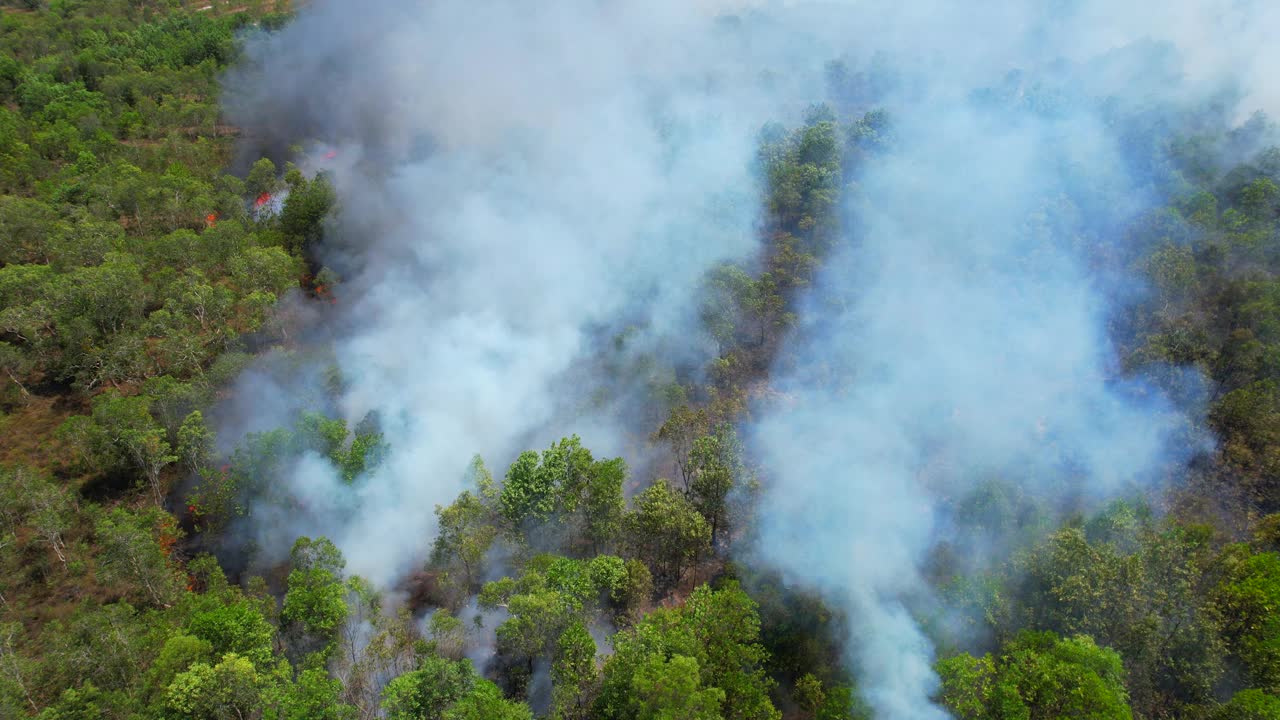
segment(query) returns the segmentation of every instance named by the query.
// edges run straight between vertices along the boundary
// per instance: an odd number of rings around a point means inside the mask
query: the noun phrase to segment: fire
[[[254,204],[255,208],[261,208],[271,201],[272,197],[271,193],[267,192],[262,192],[257,198]]]
[[[330,150],[324,154],[323,158],[326,160],[331,160],[337,157],[337,150]]]
[[[218,219],[218,213],[211,213],[205,216],[206,227],[213,227]]]

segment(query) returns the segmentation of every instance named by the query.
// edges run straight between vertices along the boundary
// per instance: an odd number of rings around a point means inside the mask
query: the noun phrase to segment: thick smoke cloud
[[[877,717],[892,720],[930,720],[947,714],[929,701],[937,687],[930,644],[911,613],[929,598],[920,570],[932,546],[948,532],[941,510],[984,479],[1002,478],[1049,502],[1085,502],[1156,482],[1167,465],[1188,449],[1187,417],[1141,380],[1121,378],[1108,330],[1112,299],[1142,292],[1137,279],[1095,272],[1096,254],[1123,244],[1125,223],[1159,202],[1175,178],[1152,176],[1133,156],[1116,117],[1150,104],[1170,112],[1225,101],[1225,117],[1239,122],[1274,100],[1277,88],[1256,71],[1256,58],[1275,54],[1255,28],[1277,26],[1272,4],[1207,2],[1113,4],[1069,2],[916,3],[907,8],[864,2],[867,30],[852,57],[877,57],[897,80],[883,101],[895,119],[893,151],[866,164],[850,187],[846,245],[828,264],[810,300],[791,356],[773,381],[788,396],[753,427],[754,443],[771,478],[762,501],[761,554],[797,581],[822,588],[852,618],[851,661]]]
[[[344,384],[335,410],[352,425],[372,414],[385,432],[392,453],[372,475],[349,487],[319,457],[304,457],[274,489],[300,502],[254,509],[258,547],[287,549],[297,534],[325,534],[343,549],[352,570],[384,585],[420,561],[433,535],[433,506],[456,497],[470,456],[479,451],[500,471],[513,452],[575,431],[598,453],[616,452],[622,443],[616,422],[573,414],[600,379],[578,374],[603,337],[634,326],[629,352],[661,347],[667,363],[702,364],[709,349],[694,323],[699,279],[717,261],[754,255],[759,192],[751,168],[760,126],[820,92],[823,54],[807,58],[794,51],[804,37],[752,18],[724,20],[716,7],[678,2],[445,2],[314,3],[281,33],[249,42],[247,62],[226,82],[230,117],[264,148],[279,147],[310,137],[316,148],[303,164],[331,172],[342,210],[320,253],[343,278],[336,310],[324,320]],[[297,389],[271,372],[245,375],[222,436],[286,423]]]
[[[344,279],[336,308],[321,321],[345,383],[335,409],[352,424],[373,413],[387,434],[393,453],[374,474],[349,487],[320,457],[302,457],[277,487],[306,506],[255,507],[254,530],[263,549],[287,549],[296,534],[328,534],[348,556],[351,570],[387,585],[419,561],[433,534],[432,505],[453,499],[472,453],[481,452],[497,466],[515,450],[576,430],[598,452],[616,451],[624,443],[617,423],[572,412],[599,378],[574,374],[598,351],[594,339],[627,325],[640,325],[639,345],[695,366],[707,356],[691,316],[699,279],[713,263],[757,253],[758,190],[750,170],[757,130],[767,121],[789,121],[821,93],[823,64],[842,53],[855,68],[875,59],[899,80],[884,101],[895,119],[895,151],[863,168],[849,193],[849,238],[801,309],[802,325],[775,382],[790,398],[751,428],[770,481],[762,505],[759,551],[798,581],[819,587],[849,612],[856,635],[852,660],[879,718],[943,718],[930,701],[932,650],[908,609],[926,593],[917,569],[941,532],[939,507],[985,476],[1006,476],[1049,498],[1094,498],[1152,480],[1169,457],[1168,440],[1181,421],[1157,392],[1118,377],[1106,330],[1111,301],[1127,288],[1093,274],[1087,248],[1113,240],[1125,221],[1161,198],[1162,186],[1124,161],[1126,144],[1094,98],[1128,109],[1150,102],[1186,107],[1224,96],[1236,121],[1280,103],[1266,70],[1278,65],[1280,45],[1264,43],[1280,9],[1265,1],[1133,2],[1011,0],[997,3],[615,1],[342,3],[314,2],[282,33],[251,41],[243,68],[228,78],[229,115],[266,149],[313,139],[307,166],[331,172],[343,207],[321,255]],[[244,375],[224,437],[283,424],[324,376],[323,367],[303,367],[286,379],[261,369]],[[1025,100],[1050,86],[1066,104],[1047,114]],[[976,88],[997,90],[975,103]]]

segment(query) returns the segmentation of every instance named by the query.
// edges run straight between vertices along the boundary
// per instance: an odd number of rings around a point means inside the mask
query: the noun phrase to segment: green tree
[[[1216,562],[1204,528],[1158,525],[1129,504],[1117,504],[1081,527],[1062,529],[1033,551],[1017,569],[1021,585],[1014,591],[1023,609],[1014,619],[1064,634],[1085,634],[1118,651],[1126,662],[1128,688],[1134,709],[1144,715],[1166,714],[1178,706],[1211,701],[1216,681],[1224,671],[1225,650],[1219,628],[1219,609],[1207,600],[1214,584]]]
[[[263,687],[268,679],[259,675],[252,662],[233,653],[226,655],[214,666],[199,661],[175,677],[166,694],[166,706],[170,711],[190,720],[240,720],[257,716],[263,703]]]
[[[549,518],[555,507],[555,478],[540,466],[538,453],[531,451],[524,451],[510,467],[504,481],[500,497],[500,506],[502,514],[510,522],[518,524],[528,521],[540,522]]]
[[[634,677],[642,667],[663,662],[679,654],[695,661],[701,687],[717,689],[717,713],[729,720],[779,720],[781,716],[768,697],[774,683],[763,670],[769,656],[759,642],[760,623],[754,602],[733,582],[718,590],[700,585],[682,608],[653,610],[633,627],[621,631],[614,636],[615,653],[606,661],[600,693],[595,704],[595,716],[608,720],[631,718],[642,712],[632,686]]]
[[[626,463],[620,458],[595,462],[588,475],[581,507],[585,517],[585,534],[594,555],[610,549],[621,532],[625,508],[623,488],[627,473]]]
[[[249,601],[242,600],[224,604],[220,600],[218,606],[195,613],[186,622],[186,631],[197,638],[208,642],[217,658],[231,652],[248,660],[261,671],[269,670],[274,658],[275,629]]]
[[[31,395],[24,382],[37,366],[36,359],[29,354],[24,348],[5,342],[0,342],[0,370],[19,391],[24,400],[29,399]]]
[[[65,567],[67,563],[67,548],[63,536],[71,526],[74,518],[71,499],[66,491],[48,479],[26,468],[19,467],[14,469],[0,468],[0,538],[9,537],[15,540],[20,528],[29,528],[32,537],[47,546]]]
[[[530,451],[521,454],[510,468],[498,499],[498,510],[507,521],[530,537],[539,537],[534,531],[554,518],[572,531],[569,538],[555,538],[574,547],[579,536],[596,553],[610,544],[618,532],[624,506],[622,487],[627,473],[625,462],[620,458],[597,461],[575,435],[556,442],[540,454]]]
[[[622,583],[612,594],[612,599],[618,608],[620,617],[630,623],[635,623],[641,618],[643,607],[653,594],[653,581],[651,572],[646,564],[639,560],[631,559],[626,561],[625,566],[626,575]]]
[[[1216,592],[1218,606],[1225,621],[1224,631],[1231,649],[1243,662],[1250,685],[1274,694],[1280,691],[1280,619],[1274,609],[1280,606],[1280,555],[1271,552],[1251,554],[1244,548],[1236,548],[1235,553],[1227,552],[1227,574]]]
[[[191,474],[199,474],[207,465],[213,451],[214,434],[205,423],[203,415],[200,410],[193,410],[183,421],[177,432],[178,443],[177,455]]]
[[[149,485],[154,503],[159,507],[163,503],[162,470],[177,459],[168,443],[166,430],[157,423],[150,413],[151,399],[145,396],[123,396],[112,390],[95,398],[91,417],[77,416],[67,421],[61,430],[91,465],[99,469],[108,470],[119,466],[122,461],[142,473]]]
[[[698,663],[696,659],[676,654],[668,660],[656,655],[638,669],[632,679],[632,690],[637,698],[639,710],[636,720],[721,720],[719,709],[724,699],[724,691],[714,687],[705,688],[701,686]]]
[[[769,655],[760,644],[760,622],[755,602],[734,582],[730,581],[716,591],[705,585],[698,587],[689,598],[681,612],[682,618],[705,651],[699,659],[702,664],[704,685],[722,688],[725,694],[723,713],[726,720],[779,719],[780,715],[769,700],[769,692],[775,684],[762,669]]]
[[[84,604],[65,619],[49,623],[41,634],[41,677],[45,686],[56,688],[77,687],[87,682],[106,692],[127,691],[139,686],[144,678],[145,662],[157,654],[163,634],[156,632],[155,616],[139,612],[125,602],[103,605]]]
[[[170,564],[169,551],[162,543],[172,524],[172,518],[155,509],[135,514],[118,507],[100,515],[95,524],[95,534],[99,551],[97,567],[100,580],[108,586],[126,589],[126,594],[144,599],[157,606],[168,606],[175,600],[179,591],[179,581],[174,569]]]
[[[273,194],[278,191],[280,182],[275,164],[269,158],[261,158],[253,164],[245,180],[245,191],[251,196],[256,197],[264,193]]]
[[[635,498],[635,508],[626,515],[624,522],[629,545],[635,554],[653,569],[655,578],[661,586],[669,587],[678,581],[684,569],[710,545],[710,527],[706,521],[682,494],[674,491],[665,480],[659,480]]]
[[[795,687],[795,696],[797,704],[807,717],[815,717],[826,701],[826,693],[820,680],[810,672],[797,680]]]
[[[566,627],[578,617],[582,610],[581,603],[571,596],[554,590],[542,588],[511,596],[507,602],[506,607],[511,616],[496,628],[496,643],[499,654],[510,661],[523,665],[523,674],[517,677],[517,682],[526,681],[533,673],[535,659],[549,655],[557,639]]]
[[[715,434],[700,438],[694,442],[689,459],[692,470],[687,493],[696,508],[710,524],[710,537],[713,547],[728,524],[728,496],[734,485],[736,477],[744,473],[740,444],[732,427],[723,425],[718,427]]]
[[[964,720],[1045,717],[1085,720],[1131,720],[1132,713],[1128,704],[1121,659],[1113,650],[1099,647],[1086,635],[1063,639],[1050,632],[1024,632],[1004,646],[998,659],[962,656],[941,661],[937,667],[942,683],[941,700],[947,708]]]
[[[481,679],[475,685],[471,691],[444,713],[441,720],[533,720],[533,715],[530,709],[524,704],[505,699],[499,688],[491,682]]]
[[[145,674],[144,681],[145,692],[141,699],[150,706],[159,706],[163,701],[164,694],[177,675],[185,671],[198,661],[207,663],[215,658],[212,645],[208,641],[186,634],[175,634],[168,637]]]
[[[340,681],[329,677],[323,669],[309,668],[301,671],[295,681],[287,684],[280,693],[277,701],[268,706],[263,716],[265,720],[354,720],[357,716],[357,709],[341,701],[342,685]]]
[[[432,564],[445,570],[459,572],[462,580],[461,588],[468,594],[476,588],[484,566],[484,559],[497,536],[497,528],[491,521],[490,512],[480,497],[466,490],[448,507],[435,506],[438,520],[438,533],[433,547]]]
[[[552,666],[553,694],[553,717],[563,720],[582,720],[588,717],[598,677],[596,662],[596,644],[585,625],[579,621],[568,626],[558,639],[556,657]]]
[[[326,653],[332,652],[335,647],[337,633],[349,615],[350,609],[346,601],[347,589],[343,579],[345,561],[340,552],[327,538],[320,537],[313,539],[304,536],[297,539],[291,553],[293,568],[288,577],[281,618],[321,645]]]
[[[978,659],[966,653],[938,660],[936,669],[942,681],[941,701],[957,720],[985,720],[996,717],[990,714],[993,703],[997,673],[995,661],[989,654]]]
[[[21,713],[27,709],[23,705],[29,705],[31,710],[39,710],[32,695],[31,678],[33,671],[29,660],[18,653],[18,640],[22,633],[21,624],[6,622],[0,624],[0,709],[16,710]]]
[[[436,656],[425,657],[419,668],[395,678],[387,686],[383,692],[382,706],[388,720],[439,720],[445,716],[445,711],[459,700],[471,692],[479,679],[469,660],[452,661]]]
[[[37,716],[38,720],[95,720],[105,717],[118,716],[128,711],[127,698],[121,693],[110,693],[102,691],[89,681],[77,688],[66,688],[55,703],[47,707]]]
[[[437,653],[443,657],[454,660],[461,659],[465,649],[467,629],[463,621],[444,608],[439,608],[432,613],[428,622],[429,631]]]
[[[1280,720],[1280,698],[1256,689],[1247,689],[1234,694],[1229,702],[1215,709],[1211,714],[1211,720]]]
[[[285,173],[285,181],[289,188],[289,194],[285,201],[279,217],[279,226],[291,251],[306,252],[322,236],[324,219],[336,203],[336,193],[327,178],[322,174],[310,180],[305,179],[297,169]]]

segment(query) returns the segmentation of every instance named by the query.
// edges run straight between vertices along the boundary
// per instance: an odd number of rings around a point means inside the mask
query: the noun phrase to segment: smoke
[[[626,445],[626,424],[585,398],[635,393],[592,362],[628,329],[623,354],[658,353],[666,364],[700,366],[713,350],[697,331],[692,302],[704,272],[718,261],[755,256],[760,193],[749,168],[765,121],[794,119],[820,91],[824,63],[842,53],[858,68],[874,59],[894,77],[883,100],[894,118],[895,149],[863,167],[849,191],[849,238],[801,309],[802,325],[774,381],[791,401],[766,413],[752,434],[771,478],[762,503],[760,551],[796,580],[823,588],[852,618],[861,686],[881,718],[935,718],[931,649],[909,610],[927,592],[917,570],[939,533],[942,505],[988,475],[1016,478],[1044,498],[1096,498],[1157,479],[1182,420],[1167,401],[1140,381],[1118,377],[1107,331],[1112,302],[1132,288],[1095,270],[1094,249],[1119,242],[1124,224],[1162,198],[1176,179],[1140,168],[1113,115],[1146,107],[1193,108],[1212,95],[1235,122],[1280,100],[1266,76],[1280,45],[1264,43],[1280,9],[1262,1],[1136,2],[1119,8],[1099,0],[1011,1],[990,4],[866,2],[490,1],[342,3],[313,2],[283,32],[251,39],[242,67],[226,79],[228,115],[262,151],[310,141],[302,167],[329,171],[342,206],[319,257],[342,277],[334,305],[310,330],[342,376],[332,410],[350,423],[376,417],[392,451],[373,473],[349,485],[319,456],[300,457],[273,489],[282,502],[254,506],[251,531],[263,552],[285,554],[296,534],[327,534],[344,550],[350,570],[386,587],[421,560],[434,532],[433,506],[455,498],[471,455],[480,451],[498,473],[513,452],[575,431],[601,455]],[[221,437],[282,425],[327,381],[323,363],[268,362],[242,376]]]
[[[760,554],[795,581],[817,587],[848,611],[853,627],[850,659],[878,719],[929,720],[948,716],[930,701],[937,688],[932,649],[911,612],[930,599],[920,570],[933,543],[946,539],[945,507],[985,479],[1004,477],[1050,503],[1084,503],[1160,482],[1181,453],[1197,450],[1185,413],[1140,378],[1121,377],[1108,331],[1116,300],[1142,293],[1139,281],[1104,266],[1106,253],[1124,247],[1127,224],[1178,186],[1175,174],[1152,172],[1151,147],[1132,147],[1125,120],[1150,107],[1167,118],[1220,101],[1224,120],[1238,121],[1278,98],[1255,61],[1277,53],[1258,30],[1276,25],[1275,5],[1244,2],[1106,3],[1069,0],[1062,2],[859,4],[867,19],[854,62],[872,58],[893,80],[883,101],[893,119],[893,149],[865,163],[847,189],[847,237],[802,310],[803,323],[773,380],[787,400],[768,408],[751,433],[769,478],[761,503]]]
[[[421,560],[434,532],[433,506],[455,498],[472,454],[482,453],[499,473],[514,452],[577,431],[598,454],[612,454],[626,443],[626,428],[595,395],[624,397],[635,390],[585,369],[599,353],[658,354],[665,365],[703,366],[711,347],[697,331],[694,297],[705,270],[724,259],[751,257],[756,253],[759,189],[751,171],[758,131],[765,122],[798,110],[820,91],[823,54],[800,53],[812,40],[761,16],[726,19],[720,11],[735,4],[576,1],[545,6],[512,0],[417,2],[395,0],[381,3],[310,3],[283,32],[249,39],[245,61],[226,81],[227,115],[253,139],[247,147],[270,150],[300,142],[313,149],[298,165],[328,171],[342,207],[318,255],[341,278],[333,305],[311,337],[342,377],[332,411],[352,424],[375,417],[392,450],[373,474],[348,485],[316,455],[299,459],[285,477],[271,480],[279,505],[255,504],[249,530],[267,560],[284,553],[298,534],[329,535],[347,556],[350,570],[386,587]],[[316,395],[315,382],[328,377],[322,364],[283,373],[262,366],[242,376],[219,436],[235,440],[249,430],[288,424],[300,394]],[[629,330],[621,351],[610,341]]]

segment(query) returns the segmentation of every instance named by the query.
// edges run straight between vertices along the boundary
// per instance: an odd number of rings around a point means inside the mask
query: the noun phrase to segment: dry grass
[[[0,422],[0,465],[24,465],[47,472],[53,472],[61,459],[66,457],[66,450],[54,435],[56,430],[70,415],[88,412],[88,407],[82,398],[72,394],[62,395],[46,395],[32,394],[27,400],[9,408]]]

